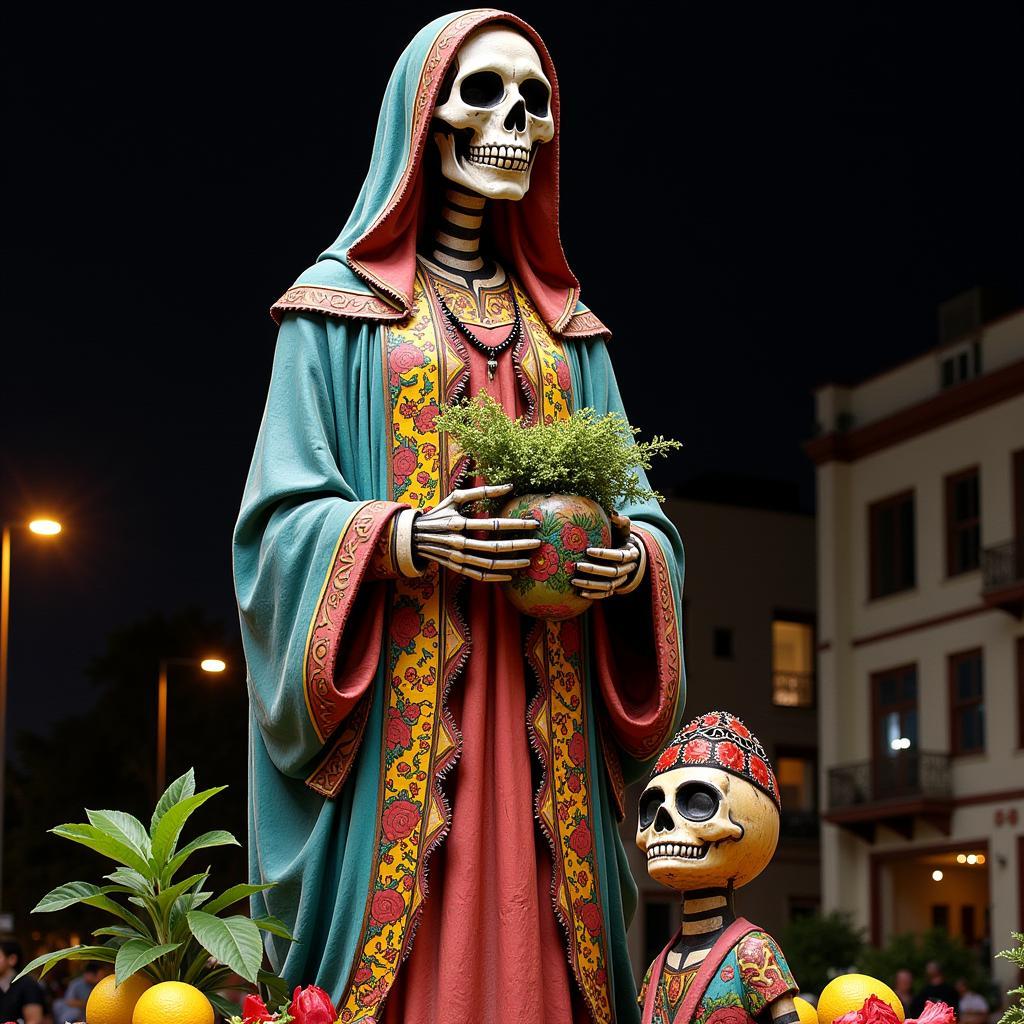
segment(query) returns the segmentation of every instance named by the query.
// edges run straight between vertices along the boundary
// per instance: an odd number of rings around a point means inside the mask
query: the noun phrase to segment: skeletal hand
[[[512,580],[514,572],[529,567],[530,561],[528,554],[540,546],[540,539],[531,537],[510,539],[478,539],[466,535],[474,531],[496,534],[512,531],[532,531],[540,525],[537,521],[529,518],[472,518],[461,515],[462,506],[476,501],[504,496],[511,492],[512,485],[497,485],[455,490],[432,510],[417,517],[413,526],[413,549],[417,556],[437,563],[454,572],[480,581],[499,582]]]
[[[625,539],[617,547],[587,547],[586,554],[591,561],[577,561],[576,566],[576,575],[570,580],[581,596],[589,600],[602,600],[620,592],[633,590],[638,585],[643,574],[646,558],[640,541],[630,534],[630,520],[624,516],[613,514],[612,523],[617,533]]]

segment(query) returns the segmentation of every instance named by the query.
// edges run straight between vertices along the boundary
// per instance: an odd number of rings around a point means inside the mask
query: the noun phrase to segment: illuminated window
[[[782,805],[785,810],[797,813],[815,813],[815,763],[812,757],[778,754],[774,766]]]
[[[813,625],[809,622],[777,617],[772,623],[772,668],[773,676],[772,697],[774,705],[790,707],[812,707],[814,699],[814,674]]]

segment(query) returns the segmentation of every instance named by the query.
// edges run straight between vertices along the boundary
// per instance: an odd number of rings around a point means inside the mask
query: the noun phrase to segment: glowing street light
[[[167,708],[168,670],[169,665],[185,665],[199,668],[205,672],[214,674],[224,672],[228,665],[221,658],[209,657],[204,659],[184,658],[165,658],[160,661],[158,687],[157,746],[157,797],[161,795],[166,787]]]
[[[932,879],[937,882],[943,881],[944,874],[941,870],[937,869],[932,872]]]
[[[4,824],[6,748],[6,731],[8,672],[8,648],[10,609],[11,531],[26,526],[34,534],[41,536],[52,536],[61,532],[61,526],[56,520],[40,518],[27,523],[3,523],[0,545],[0,895],[2,893]]]

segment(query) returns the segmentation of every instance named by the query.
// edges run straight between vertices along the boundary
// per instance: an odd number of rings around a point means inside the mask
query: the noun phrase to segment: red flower
[[[750,754],[749,767],[750,773],[756,782],[766,788],[771,788],[771,783],[768,769],[763,760],[755,755]]]
[[[433,429],[440,410],[436,401],[432,400],[418,412],[414,418],[414,422],[417,430],[421,433],[425,433]]]
[[[731,965],[724,968],[720,973],[720,977],[721,981],[727,983],[733,980],[735,973],[734,969]]]
[[[719,724],[719,718],[720,716],[718,712],[714,712],[703,716],[701,720],[706,727],[713,727]]]
[[[426,443],[420,446],[420,453],[426,458],[433,458],[437,453],[437,447],[431,443]]]
[[[586,819],[582,819],[570,835],[569,840],[569,847],[582,859],[587,858],[592,850],[593,841],[591,832],[587,824]]]
[[[411,770],[409,764],[402,762],[397,765],[397,770],[400,775],[404,776],[408,775]]]
[[[746,739],[750,738],[750,732],[741,721],[732,715],[728,715],[727,720],[729,727],[733,732]]]
[[[943,1002],[937,1002],[927,1001],[925,1007],[917,1021],[908,1021],[907,1024],[956,1024],[956,1019],[952,1008]]]
[[[567,620],[560,625],[560,637],[563,650],[566,655],[570,657],[574,657],[579,653],[580,647],[580,632],[578,624],[575,620]]]
[[[356,985],[361,985],[372,979],[373,975],[371,970],[367,966],[362,966],[357,971],[354,976],[353,980]]]
[[[583,735],[577,731],[573,735],[568,744],[568,755],[575,765],[581,767],[585,764],[586,756],[586,745]]]
[[[408,748],[412,741],[411,731],[408,724],[404,721],[396,708],[389,708],[386,729],[386,743],[389,748]]]
[[[706,1020],[705,1024],[748,1024],[750,1018],[743,1008],[736,1006],[727,1006],[715,1010],[710,1017]]]
[[[421,708],[419,704],[411,702],[406,704],[402,712],[403,718],[411,724],[416,722],[419,718],[421,713]]]
[[[381,820],[383,833],[388,840],[395,841],[408,837],[414,830],[421,820],[420,808],[409,800],[399,799],[391,803],[384,809]]]
[[[587,532],[580,526],[574,523],[566,523],[563,527],[561,533],[561,540],[564,547],[568,550],[574,552],[580,552],[586,549],[589,545],[589,538]]]
[[[423,628],[422,633],[425,638],[433,638],[437,636],[437,629],[433,622],[428,622]]]
[[[696,731],[701,727],[701,719],[695,719],[680,731],[682,735],[687,735]]]
[[[417,411],[417,406],[413,402],[406,400],[401,403],[399,408],[401,415],[407,418],[413,417]]]
[[[705,760],[711,755],[711,744],[706,740],[698,738],[687,742],[683,748],[683,760],[689,762],[696,762]]]
[[[679,745],[672,745],[665,749],[659,758],[652,774],[658,774],[671,768],[674,764],[680,749]]]
[[[278,1015],[270,1012],[261,997],[250,993],[244,1000],[241,1013],[243,1024],[261,1024],[278,1020]]]
[[[718,761],[724,766],[736,771],[742,771],[744,766],[744,753],[738,746],[730,741],[723,741],[717,745],[715,753]]]
[[[579,774],[573,773],[568,777],[567,784],[569,790],[574,793],[577,793],[581,791],[582,785]]]
[[[403,877],[402,884],[406,890],[412,890],[414,883],[414,878],[412,874],[408,874]]]
[[[406,481],[411,474],[416,470],[418,463],[416,453],[410,448],[406,446],[401,446],[394,452],[392,465],[395,481],[399,483]]]
[[[415,667],[411,666],[405,670],[404,677],[408,683],[414,683],[418,680],[418,675]]]
[[[579,908],[579,915],[585,926],[592,935],[600,934],[603,925],[602,914],[600,906],[595,903],[582,903]]]
[[[385,888],[377,891],[373,897],[371,905],[371,916],[378,924],[386,924],[394,922],[401,918],[405,911],[405,901],[403,896],[394,889]],[[333,1024],[335,1018],[331,1018],[330,1024]]]
[[[389,365],[392,371],[399,374],[406,373],[415,367],[423,365],[425,360],[423,353],[415,345],[408,343],[402,343],[392,350],[389,355]]]
[[[577,875],[577,880],[578,884],[582,886],[586,886],[589,881],[589,877],[588,873],[584,870],[580,870]]]
[[[526,573],[533,579],[540,581],[548,579],[558,571],[559,565],[559,557],[557,549],[551,543],[543,543],[537,550],[533,556],[531,563]]]
[[[556,370],[556,374],[559,386],[564,391],[569,391],[571,388],[571,377],[568,365],[566,361],[560,361],[557,366]]]
[[[406,605],[396,610],[393,614],[391,624],[391,638],[399,648],[407,648],[419,633],[421,628],[421,622],[419,614],[413,607]]]
[[[430,483],[431,479],[430,474],[425,470],[417,473],[417,481],[421,486],[426,487]]]
[[[316,986],[311,985],[303,989],[296,988],[289,1011],[294,1020],[295,1024],[334,1024],[338,1015],[327,993]]]

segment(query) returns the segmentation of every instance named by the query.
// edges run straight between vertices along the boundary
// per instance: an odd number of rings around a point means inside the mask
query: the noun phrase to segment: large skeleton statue
[[[609,354],[609,331],[585,304],[562,248],[558,226],[559,95],[553,62],[537,32],[514,15],[489,9],[442,16],[419,32],[397,61],[383,102],[369,172],[341,235],[271,308],[279,329],[267,403],[235,533],[234,568],[250,688],[250,850],[252,882],[275,884],[253,898],[253,914],[281,917],[299,941],[271,940],[270,960],[292,985],[316,983],[332,994],[343,1021],[395,1024],[609,1024],[639,1019],[625,932],[636,899],[617,828],[627,784],[642,776],[677,725],[685,694],[680,626],[683,553],[677,532],[654,501],[619,508],[608,547],[588,547],[568,525],[559,537],[571,556],[561,568],[590,605],[582,617],[561,622],[523,618],[495,584],[522,572],[545,580],[559,552],[532,535],[533,520],[481,516],[469,503],[509,493],[501,481],[474,481],[464,458],[435,426],[441,405],[485,392],[516,418],[552,423],[583,407],[625,415]]]
[[[780,810],[777,782],[760,743],[737,717],[720,711],[698,717],[677,734],[661,756],[640,799],[636,845],[645,853],[650,877],[682,894],[682,928],[648,970],[639,1002],[644,1006],[643,1024],[703,1024],[720,1019],[736,1024],[770,1019],[775,1024],[796,1024],[799,1018],[792,999],[798,990],[781,951],[770,936],[735,915],[734,892],[760,875],[773,856],[779,836]]]

